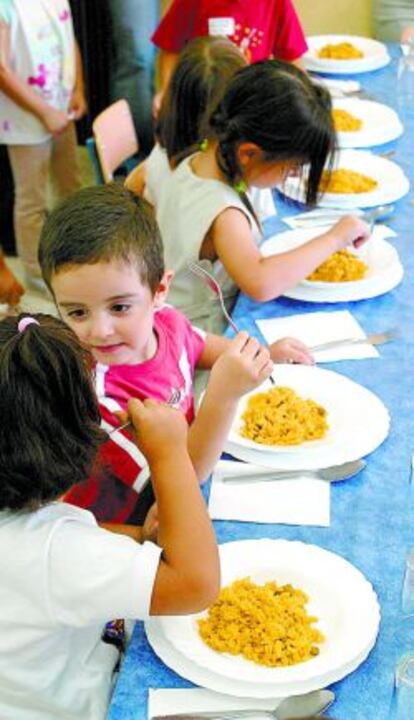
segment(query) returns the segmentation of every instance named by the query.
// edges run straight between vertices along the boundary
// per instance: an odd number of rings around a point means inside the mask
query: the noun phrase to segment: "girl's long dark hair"
[[[37,314],[33,316],[39,324],[30,323],[22,333],[18,331],[19,318],[7,318],[0,322],[0,389],[2,425],[0,436],[0,509],[20,510],[33,508],[56,499],[76,483],[85,479],[91,470],[98,448],[108,437],[99,427],[100,415],[90,372],[91,360],[70,328],[59,320],[47,315]]]
[[[165,149],[168,157],[173,166],[179,162],[187,151],[192,152],[205,136],[208,119],[221,99],[228,82],[235,72],[246,66],[246,61],[237,47],[225,37],[207,37],[194,38],[181,53],[162,104],[156,133],[161,146]]]
[[[221,170],[230,184],[234,185],[243,178],[237,155],[238,145],[243,142],[253,142],[263,151],[265,160],[296,163],[300,166],[309,164],[309,173],[307,178],[306,201],[310,206],[317,201],[319,184],[323,169],[335,148],[336,137],[331,112],[331,100],[328,91],[320,85],[312,82],[307,75],[293,65],[274,60],[269,60],[253,64],[242,69],[231,79],[221,102],[211,115],[209,137],[218,140],[217,159]]]

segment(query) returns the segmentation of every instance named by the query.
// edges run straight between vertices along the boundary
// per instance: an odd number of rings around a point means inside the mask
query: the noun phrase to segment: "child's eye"
[[[66,315],[69,319],[76,320],[80,320],[85,318],[86,316],[86,311],[82,309],[76,309],[74,310],[66,311]]]
[[[122,303],[118,303],[111,306],[111,311],[118,314],[125,313],[129,311],[131,307],[131,305],[130,304]]]

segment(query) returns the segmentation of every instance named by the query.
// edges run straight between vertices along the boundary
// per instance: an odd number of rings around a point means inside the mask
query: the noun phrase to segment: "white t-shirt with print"
[[[103,643],[100,638],[106,622],[115,618],[144,618],[148,616],[154,580],[158,567],[161,549],[152,543],[138,544],[128,537],[111,533],[99,528],[91,512],[63,503],[53,503],[35,512],[21,513],[0,512],[0,671],[0,720],[105,720],[110,695],[113,670],[118,658],[115,646]]]
[[[8,25],[10,33],[9,59],[11,70],[49,104],[60,111],[67,112],[75,81],[75,52],[74,37],[71,13],[68,0],[0,0],[0,21]],[[32,113],[25,110],[0,91],[0,144],[37,144],[48,139],[50,135],[39,119]]]

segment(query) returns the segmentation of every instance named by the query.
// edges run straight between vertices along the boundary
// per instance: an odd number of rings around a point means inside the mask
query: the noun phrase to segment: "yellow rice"
[[[288,387],[273,387],[269,391],[257,393],[249,398],[246,409],[242,416],[243,424],[240,432],[242,436],[261,444],[270,445],[293,445],[322,438],[328,430],[327,411],[321,406],[311,399],[303,399]]]
[[[364,58],[364,53],[350,42],[341,42],[341,43],[331,44],[327,44],[320,49],[317,54],[319,58],[338,59],[343,60]]]
[[[362,128],[363,122],[360,118],[357,117],[345,110],[340,108],[336,108],[332,110],[332,114],[336,131],[345,132],[354,132],[359,130]]]
[[[247,578],[234,581],[230,586],[222,589],[216,602],[209,608],[207,617],[198,621],[200,635],[204,642],[214,650],[235,655],[241,655],[248,660],[271,667],[289,666],[305,661],[319,654],[318,644],[323,642],[325,638],[317,628],[312,627],[318,618],[308,615],[305,607],[309,598],[302,590],[295,588],[289,584],[278,586],[276,582],[268,582],[263,585],[257,585]]]
[[[346,282],[359,280],[363,278],[366,274],[368,267],[364,262],[345,249],[337,252],[332,255],[312,272],[307,279],[311,281],[336,282]]]
[[[376,188],[378,185],[377,181],[367,175],[348,169],[343,168],[331,171],[323,170],[322,177],[319,186],[319,192],[338,193],[361,193],[370,191]]]

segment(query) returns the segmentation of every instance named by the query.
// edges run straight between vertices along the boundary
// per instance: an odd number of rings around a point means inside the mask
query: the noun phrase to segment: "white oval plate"
[[[331,207],[349,209],[364,207],[372,207],[393,202],[401,198],[409,191],[410,183],[400,167],[396,163],[366,151],[345,149],[338,152],[335,160],[334,167],[352,170],[365,174],[377,181],[378,186],[369,192],[357,193],[324,193],[318,202],[318,207]],[[303,203],[305,199],[305,177],[288,177],[279,190],[288,197]]]
[[[334,452],[337,448],[348,444],[355,432],[356,422],[358,425],[361,417],[367,418],[372,416],[373,410],[377,405],[377,398],[364,387],[338,373],[315,366],[292,365],[277,365],[274,374],[277,385],[290,387],[302,397],[313,400],[327,409],[328,433],[323,439],[316,441],[308,441],[296,446],[273,445],[273,446],[257,443],[242,436],[240,432],[243,423],[242,416],[249,398],[262,391],[268,391],[270,387],[268,380],[259,388],[245,395],[240,399],[227,442],[240,447],[252,450],[256,453],[263,453],[280,456],[287,454],[297,456],[320,457],[321,452]]]
[[[348,35],[320,35],[307,37],[308,50],[303,57],[305,67],[309,70],[323,73],[346,74],[363,73],[378,69],[387,65],[391,59],[384,44],[376,40],[364,37]],[[317,53],[324,46],[328,44],[338,44],[343,42],[349,42],[364,53],[364,57],[357,59],[342,60],[325,58],[319,58]]]
[[[381,400],[373,393],[363,386],[338,373],[318,367],[278,365],[275,370],[274,375],[278,384],[291,387],[304,397],[309,397],[324,406],[328,412],[328,421],[331,425],[328,441],[321,440],[317,443],[308,442],[298,446],[290,446],[287,450],[282,446],[267,446],[242,438],[239,433],[241,417],[246,401],[246,396],[240,400],[229,436],[225,444],[225,451],[242,460],[275,469],[316,469],[340,464],[363,457],[377,448],[388,435],[390,422],[388,412]],[[269,389],[268,381],[260,389]]]
[[[193,664],[227,680],[260,687],[263,694],[270,691],[277,697],[292,694],[300,694],[335,681],[347,674],[351,666],[355,667],[367,653],[375,641],[380,619],[378,601],[371,585],[355,567],[343,558],[320,547],[295,541],[262,539],[232,542],[219,546],[223,587],[238,578],[251,577],[252,581],[260,584],[273,579],[279,584],[290,583],[309,594],[308,612],[320,618],[317,625],[327,637],[320,647],[320,654],[308,661],[286,668],[268,668],[236,656],[215,652],[202,641],[198,632],[197,619],[206,613],[191,616],[157,618],[156,623],[171,646]]]
[[[358,148],[374,146],[389,142],[399,137],[403,131],[403,127],[396,112],[391,108],[383,104],[371,101],[354,98],[341,98],[333,100],[333,108],[345,110],[361,120],[364,123],[359,131],[337,132],[338,146],[341,148]]]
[[[397,251],[392,244],[383,239],[392,233],[383,226],[376,225],[373,230],[371,238],[359,248],[350,248],[351,252],[366,263],[368,267],[366,276],[362,280],[346,282],[328,282],[303,280],[291,290],[306,290],[313,293],[320,291],[327,295],[346,300],[357,295],[359,299],[372,296],[370,291],[375,290],[376,295],[382,286],[387,284],[388,279],[401,267]],[[263,242],[260,248],[263,255],[268,256],[290,251],[300,246],[318,236],[327,229],[323,227],[321,228],[315,227],[286,231],[278,234]],[[291,296],[289,290],[283,295]],[[317,293],[318,299],[321,294]]]

